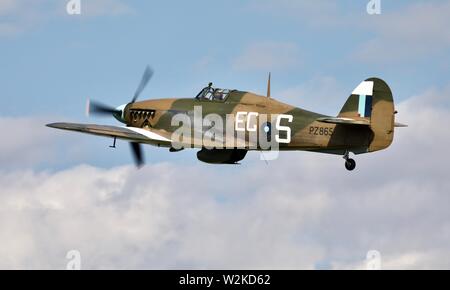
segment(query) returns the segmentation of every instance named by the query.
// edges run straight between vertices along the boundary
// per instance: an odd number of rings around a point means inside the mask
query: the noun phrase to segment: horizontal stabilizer
[[[408,127],[408,125],[400,123],[395,122],[394,127]]]
[[[317,119],[317,121],[325,123],[338,124],[350,125],[365,126],[370,126],[370,122],[368,120],[360,119],[362,120],[357,120],[349,118],[339,117],[323,117],[325,118],[321,118]]]

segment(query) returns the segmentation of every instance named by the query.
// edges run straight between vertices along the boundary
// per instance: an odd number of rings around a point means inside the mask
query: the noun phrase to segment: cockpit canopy
[[[209,83],[209,85],[201,90],[197,95],[195,98],[201,100],[222,101],[224,101],[228,96],[228,94],[232,91],[228,89],[226,89],[216,88],[212,87],[212,83]]]

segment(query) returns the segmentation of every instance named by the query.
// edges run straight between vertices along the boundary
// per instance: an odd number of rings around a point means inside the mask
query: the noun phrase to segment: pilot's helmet
[[[214,91],[214,98],[217,99],[222,99],[223,97],[223,92],[218,90]]]

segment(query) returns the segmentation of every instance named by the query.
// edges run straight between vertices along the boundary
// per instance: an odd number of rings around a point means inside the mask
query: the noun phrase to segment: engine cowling
[[[235,164],[240,161],[246,156],[248,150],[242,149],[208,149],[204,148],[197,152],[197,156],[198,160],[206,163],[217,164]]]

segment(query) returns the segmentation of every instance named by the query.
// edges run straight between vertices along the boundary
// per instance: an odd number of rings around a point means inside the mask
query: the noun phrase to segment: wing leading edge
[[[153,129],[146,129],[131,127],[122,127],[106,125],[83,124],[69,123],[53,123],[51,124],[47,124],[48,127],[78,132],[100,136],[109,137],[113,137],[129,141],[141,143],[146,143],[156,145],[170,145],[171,141],[170,138],[170,134],[165,132]]]

